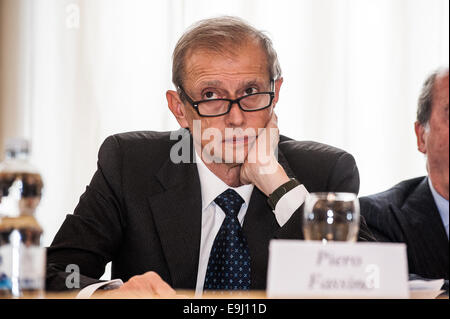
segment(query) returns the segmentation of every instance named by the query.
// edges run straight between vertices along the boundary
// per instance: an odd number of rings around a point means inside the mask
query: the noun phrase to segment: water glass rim
[[[316,199],[332,201],[352,201],[357,199],[357,195],[356,193],[344,192],[311,192],[313,193],[309,193],[309,199],[311,200]]]

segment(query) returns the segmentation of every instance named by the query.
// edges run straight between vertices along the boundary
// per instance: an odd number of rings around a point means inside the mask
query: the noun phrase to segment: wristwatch
[[[270,194],[267,201],[270,207],[274,210],[277,203],[285,194],[300,184],[298,180],[294,178],[292,178],[287,182],[278,187],[274,192]]]

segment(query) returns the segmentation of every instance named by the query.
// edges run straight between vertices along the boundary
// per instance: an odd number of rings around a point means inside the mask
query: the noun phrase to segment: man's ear
[[[166,93],[166,97],[170,111],[171,111],[177,120],[181,127],[186,128],[188,128],[188,121],[186,117],[186,111],[184,105],[181,100],[177,92],[172,90],[168,90]]]
[[[418,122],[417,120],[415,123],[415,130],[417,141],[417,146],[419,151],[425,154],[427,153],[426,140],[427,135],[428,133],[426,127]]]
[[[274,108],[279,99],[279,94],[281,86],[283,82],[283,78],[281,77],[275,81],[275,96],[273,102],[273,106]]]

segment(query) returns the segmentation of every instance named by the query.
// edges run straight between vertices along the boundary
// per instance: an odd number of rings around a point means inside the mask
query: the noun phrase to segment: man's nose
[[[237,102],[236,102],[231,105],[231,107],[230,111],[226,116],[227,123],[231,126],[241,126],[245,121],[245,112],[241,110]]]

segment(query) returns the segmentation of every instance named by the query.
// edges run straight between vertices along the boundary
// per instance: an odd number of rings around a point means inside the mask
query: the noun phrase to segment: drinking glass
[[[359,201],[356,194],[352,193],[325,193],[310,193],[305,201],[303,219],[303,230],[305,240],[312,240],[321,241],[325,243],[329,241],[344,241],[355,242],[359,231],[359,222],[360,216]]]

